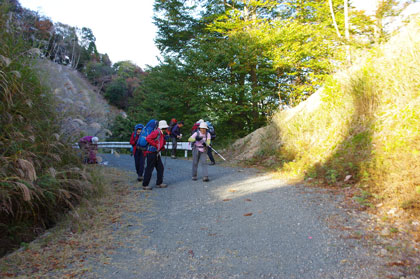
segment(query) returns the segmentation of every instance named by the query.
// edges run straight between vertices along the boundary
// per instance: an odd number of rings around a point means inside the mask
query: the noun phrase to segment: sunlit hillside
[[[309,178],[341,186],[356,185],[364,191],[366,199],[387,208],[398,208],[418,216],[420,205],[420,84],[420,20],[416,18],[386,43],[365,54],[355,62],[351,68],[342,71],[332,76],[316,94],[295,108],[278,112],[274,117],[270,125],[235,143],[235,149],[240,150],[248,147],[251,139],[254,147],[257,141],[258,148],[252,148],[247,157],[237,158],[251,162],[263,162],[272,167],[276,167],[278,172],[294,177]]]

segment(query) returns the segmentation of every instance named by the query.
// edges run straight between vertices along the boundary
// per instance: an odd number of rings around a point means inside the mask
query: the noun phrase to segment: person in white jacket
[[[194,132],[188,140],[188,141],[193,143],[192,152],[193,156],[192,175],[192,180],[197,180],[198,163],[201,163],[201,167],[203,174],[203,182],[209,182],[206,159],[207,161],[207,149],[211,142],[211,136],[208,131],[208,127],[205,122],[201,122],[198,131]]]

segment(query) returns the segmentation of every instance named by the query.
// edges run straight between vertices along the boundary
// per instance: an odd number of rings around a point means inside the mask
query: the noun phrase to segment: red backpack
[[[177,124],[177,120],[174,118],[172,119],[171,120],[169,126],[169,128],[167,130],[167,134],[170,135],[174,126]]]
[[[191,130],[191,135],[195,133],[194,132],[198,131],[200,123],[198,123],[198,122],[194,124]]]

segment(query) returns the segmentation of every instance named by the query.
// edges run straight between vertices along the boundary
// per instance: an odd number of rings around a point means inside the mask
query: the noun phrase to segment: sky
[[[39,14],[49,18],[54,22],[59,22],[73,26],[90,28],[95,36],[97,48],[100,53],[107,53],[113,63],[125,60],[130,60],[145,70],[146,65],[155,66],[158,64],[157,56],[160,56],[159,51],[154,44],[157,29],[153,23],[153,0],[119,0],[119,1],[107,0],[20,0],[21,5],[26,8],[39,12]]]

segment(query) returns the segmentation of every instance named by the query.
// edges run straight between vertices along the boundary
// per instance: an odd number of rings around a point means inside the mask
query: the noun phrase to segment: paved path
[[[93,271],[102,278],[286,278],[382,278],[380,271],[381,265],[357,239],[343,239],[340,231],[328,228],[338,222],[342,226],[354,221],[332,200],[340,197],[332,196],[322,190],[287,184],[255,170],[213,166],[209,166],[210,182],[191,181],[191,161],[167,158],[163,182],[170,184],[167,189],[156,189],[143,195],[144,203],[151,203],[148,212],[128,212],[125,217],[127,225],[115,228],[115,233],[120,244],[107,265],[97,265]],[[110,155],[103,155],[109,165],[130,171],[134,171],[133,158],[127,155],[122,155],[118,158]],[[131,191],[142,191],[140,187],[134,187]],[[150,185],[156,181],[155,172]]]

